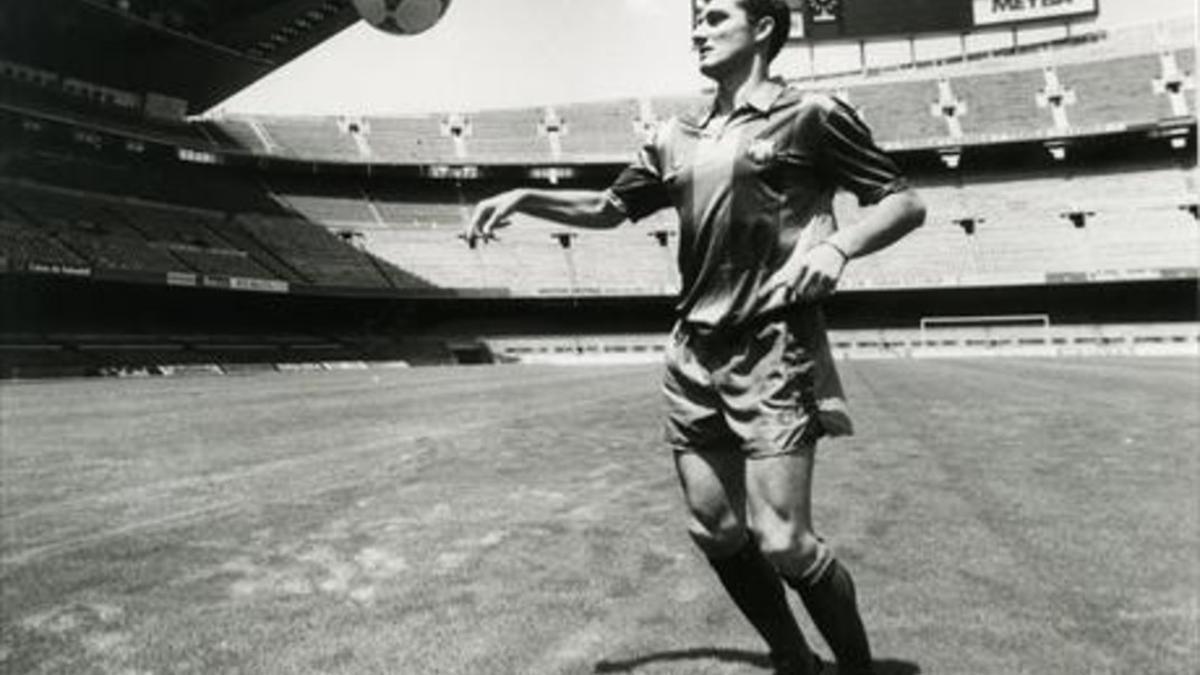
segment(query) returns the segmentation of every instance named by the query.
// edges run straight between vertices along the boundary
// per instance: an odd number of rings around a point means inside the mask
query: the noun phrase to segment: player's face
[[[752,61],[756,49],[755,29],[738,0],[707,0],[700,5],[696,24],[692,33],[693,45],[698,54],[700,72],[709,78],[720,79],[725,75],[747,65]]]

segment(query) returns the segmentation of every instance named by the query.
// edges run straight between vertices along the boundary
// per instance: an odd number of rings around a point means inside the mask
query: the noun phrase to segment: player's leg
[[[768,644],[774,658],[791,659],[806,666],[812,657],[787,602],[785,590],[776,571],[763,557],[756,541],[750,537],[746,526],[745,459],[738,439],[731,434],[723,414],[720,396],[714,391],[709,364],[721,361],[722,345],[713,346],[683,325],[677,326],[667,352],[663,387],[666,405],[666,441],[675,453],[676,467],[690,515],[689,531],[733,601]],[[779,670],[783,672],[808,675],[805,669]]]
[[[676,464],[690,516],[689,533],[708,560],[730,597],[768,644],[779,673],[805,675],[816,672],[810,669],[813,657],[788,605],[785,592],[776,571],[764,557],[757,542],[747,530],[745,516],[745,457],[736,448],[717,451],[676,453]]]
[[[808,442],[792,452],[748,459],[746,470],[747,507],[750,521],[761,542],[764,554],[788,584],[798,592],[814,623],[833,651],[841,675],[865,675],[872,672],[872,660],[869,645],[857,605],[856,590],[849,572],[836,560],[831,549],[815,534],[812,524],[811,496],[816,442]]]

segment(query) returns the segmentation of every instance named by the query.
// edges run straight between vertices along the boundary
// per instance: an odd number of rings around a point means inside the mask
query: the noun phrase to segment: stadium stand
[[[864,85],[841,92],[847,102],[858,110],[865,120],[872,126],[875,137],[881,141],[896,139],[931,139],[949,137],[949,132],[941,106],[936,105],[939,93],[936,81],[922,81]]]
[[[545,115],[543,110],[537,109],[491,111],[485,114],[473,114],[464,116],[470,120],[471,134],[465,140],[466,154],[464,158],[470,161],[491,164],[538,164],[552,161],[551,146],[545,134],[539,132]]]
[[[328,225],[353,224],[368,222],[376,222],[378,218],[365,194],[346,194],[347,190],[336,186],[323,189],[323,193],[312,194],[313,190],[322,190],[322,186],[316,184],[310,180],[299,180],[284,173],[265,177],[264,184],[274,199],[287,208],[313,221]]]
[[[151,246],[141,235],[103,202],[86,195],[57,190],[27,188],[7,183],[3,188],[4,199],[27,218],[27,222],[94,267],[110,269],[155,272],[186,271],[186,266],[168,252]]]
[[[0,212],[0,255],[5,260],[0,269],[54,268],[78,269],[87,268],[87,261],[77,255],[54,239],[22,222]]]
[[[448,134],[444,134],[440,116],[421,116],[367,117],[368,131],[366,135],[366,141],[375,157],[382,161],[394,161],[404,163],[421,163],[445,161],[457,157],[455,145]]]
[[[412,229],[442,228],[448,231],[460,232],[470,218],[471,205],[424,202],[406,202],[380,199],[376,192],[376,199],[373,203],[383,222],[394,227]]]
[[[1158,99],[1153,93],[1151,82],[1160,75],[1160,62],[1156,55],[1149,54],[1107,60],[1099,64],[1068,64],[1059,68],[1062,81],[1076,91],[1076,101],[1070,112],[1077,125],[1100,126],[1120,122],[1148,121],[1172,116],[1162,114]]]
[[[332,117],[219,116],[189,124],[146,119],[132,98],[76,84],[72,94],[54,72],[0,65],[0,121],[19,131],[19,142],[0,150],[0,271],[31,272],[32,283],[88,276],[101,296],[112,279],[146,286],[132,294],[170,317],[138,333],[140,319],[117,312],[117,291],[98,304],[115,313],[48,330],[24,329],[0,333],[0,361],[15,353],[48,363],[182,363],[314,361],[415,355],[429,362],[459,357],[437,340],[402,345],[381,317],[426,311],[402,301],[435,297],[495,304],[442,305],[421,318],[436,326],[442,317],[554,301],[587,314],[608,296],[667,307],[680,282],[675,267],[677,224],[669,212],[611,232],[576,231],[524,216],[495,243],[468,248],[458,237],[480,195],[549,179],[536,170],[569,164],[568,184],[601,188],[631,156],[655,121],[704,108],[709,94],[409,116]],[[1193,149],[1155,142],[1159,129],[1183,129],[1182,144],[1195,143],[1194,47],[1189,33],[1172,23],[1164,31],[1134,30],[1076,36],[1036,45],[841,75],[800,78],[800,87],[840,94],[863,113],[884,145],[900,153],[930,210],[927,225],[885,252],[850,264],[839,297],[904,297],[917,292],[934,305],[959,292],[1045,290],[1200,277],[1200,248]],[[1025,328],[944,329],[945,348],[1084,349],[1089,345],[1195,346],[1194,333],[1149,324],[1114,332],[1103,326],[1068,326],[1048,337]],[[887,356],[926,348],[913,330],[882,327],[846,333],[840,349]],[[653,353],[650,342],[617,336],[582,345],[586,354]],[[1044,141],[1074,136],[1110,149],[1078,160],[1075,145],[1052,161]],[[992,154],[984,161],[942,165],[938,153],[970,146]],[[258,305],[210,279],[254,281],[239,288],[277,294]],[[191,304],[174,309],[178,291],[225,323],[191,322]],[[859,218],[854,200],[839,194],[835,207],[844,223]],[[350,318],[327,318],[343,299]],[[289,309],[263,311],[275,306],[312,312],[284,321]],[[578,340],[551,347],[578,354]],[[198,146],[214,150],[198,158],[183,152]],[[1180,315],[1170,308],[1146,315]]]
[[[920,68],[881,69],[842,78],[806,78],[796,81],[800,87],[840,94],[865,115],[882,144],[906,146],[957,140],[956,119],[966,142],[992,142],[998,138],[1039,138],[1056,133],[1096,132],[1179,117],[1181,110],[1194,110],[1194,51],[1177,22],[1124,31],[1055,48],[1008,50],[988,59],[942,60]],[[659,96],[644,102],[618,101],[561,106],[549,120],[562,129],[555,140],[561,152],[557,156],[547,135],[547,112],[540,108],[493,110],[436,116],[386,118],[372,117],[364,123],[363,137],[371,152],[371,161],[401,163],[449,163],[472,161],[487,164],[534,164],[551,161],[575,163],[624,161],[637,145],[640,125],[703,108],[708,95]],[[250,151],[335,161],[363,161],[362,152],[330,118],[234,118],[218,121]],[[448,127],[456,129],[462,144],[456,145]],[[266,133],[254,133],[255,124]]]
[[[272,216],[257,214],[240,214],[236,221],[266,247],[274,252],[311,283],[336,286],[349,286],[365,288],[382,288],[389,286],[389,281],[375,267],[369,258],[326,230],[298,218]]]
[[[586,160],[589,155],[601,159],[611,156],[613,149],[634,149],[644,139],[638,127],[639,105],[635,100],[576,104],[563,107],[558,111],[566,128],[561,135],[562,155]]]
[[[1050,113],[1038,109],[1035,103],[1037,93],[1045,87],[1046,82],[1042,72],[1034,70],[1021,70],[952,79],[953,86],[965,109],[961,118],[964,132],[978,134],[1001,134],[1014,135],[1052,128]]]
[[[282,281],[319,286],[373,288],[421,288],[429,285],[413,276],[366,255],[324,228],[299,218],[248,212],[232,219],[224,213],[30,183],[0,182],[0,218],[5,236],[3,252],[9,266],[27,268],[32,265],[150,273],[182,273]]]
[[[89,147],[81,149],[73,139],[69,146],[42,144],[29,148],[21,148],[5,161],[4,175],[18,177],[40,184],[62,187],[90,193],[128,196],[155,202],[188,206],[204,209],[274,211],[280,207],[268,197],[254,174],[239,174],[218,165],[193,164],[159,156],[149,157],[129,154],[123,150],[112,152]]]
[[[240,118],[236,119],[217,119],[207,124],[197,125],[211,136],[224,139],[222,146],[255,154],[276,154],[282,151],[278,145],[267,134],[261,123],[252,118]]]
[[[63,76],[58,73],[0,59],[0,106],[16,111],[33,112],[43,117],[48,116],[85,127],[136,135],[146,139],[204,148],[216,147],[217,143],[199,126],[186,124],[182,117],[174,119],[146,114],[146,98],[136,93]]]
[[[124,216],[132,227],[154,246],[167,250],[190,269],[202,274],[268,279],[277,278],[276,274],[257,261],[247,252],[233,245],[221,232],[226,229],[223,224],[225,216],[221,214],[128,200],[123,200],[112,207]]]
[[[895,247],[850,267],[846,287],[910,287],[1044,282],[1048,275],[1116,273],[1146,270],[1195,269],[1196,229],[1186,205],[1195,203],[1194,175],[1186,161],[1164,159],[1029,167],[1018,170],[977,168],[914,174],[917,186],[930,207],[930,223]],[[670,213],[638,226],[619,230],[621,234],[570,232],[564,249],[555,226],[535,221],[501,233],[501,243],[468,253],[456,238],[466,224],[475,196],[459,191],[390,182],[332,182],[280,174],[270,177],[276,200],[336,235],[359,241],[366,250],[441,287],[473,292],[502,289],[504,295],[586,294],[674,292],[672,257],[663,255],[656,231],[670,247],[676,226]],[[1109,242],[1123,235],[1162,243],[1140,247],[1141,254],[1122,260]],[[836,202],[841,222],[854,222],[859,216],[853,200],[842,194]],[[611,273],[613,257],[621,257],[623,272]],[[1105,238],[1115,227],[1125,234]]]
[[[257,120],[266,131],[272,143],[278,146],[284,154],[294,157],[303,158],[319,157],[327,161],[360,161],[364,158],[357,144],[353,141],[348,133],[339,127],[335,118],[327,117],[265,117]]]

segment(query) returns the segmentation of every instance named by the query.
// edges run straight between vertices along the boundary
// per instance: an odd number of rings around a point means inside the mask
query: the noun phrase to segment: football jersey
[[[834,97],[801,92],[774,79],[763,82],[723,122],[709,110],[695,117],[678,117],[665,122],[608,189],[609,198],[634,222],[666,207],[674,207],[679,217],[678,263],[682,284],[676,313],[685,322],[715,328],[735,327],[775,307],[780,296],[765,284],[795,252],[811,248],[834,232],[833,195],[838,188],[847,189],[866,206],[907,187],[897,165],[874,143],[869,130],[852,108]]]

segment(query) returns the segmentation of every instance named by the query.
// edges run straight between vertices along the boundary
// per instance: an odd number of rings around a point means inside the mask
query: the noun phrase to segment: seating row
[[[1178,49],[1058,64],[1051,63],[1008,70],[884,80],[867,78],[839,85],[813,83],[845,98],[869,121],[883,146],[1010,138],[1036,138],[1047,134],[1100,131],[1188,116],[1195,114],[1194,49]],[[611,162],[625,161],[657,120],[705,106],[705,95],[564,105],[556,108],[536,108],[391,118],[368,117],[352,121],[333,117],[233,117],[212,122],[230,137],[239,138],[249,152],[332,162],[420,164],[437,163],[525,164]]]

